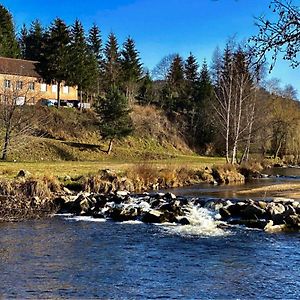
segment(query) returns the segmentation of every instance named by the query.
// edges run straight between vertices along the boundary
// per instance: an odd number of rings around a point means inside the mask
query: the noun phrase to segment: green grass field
[[[94,174],[103,169],[110,169],[118,172],[122,172],[128,170],[137,165],[148,164],[153,167],[162,168],[169,167],[174,168],[185,167],[191,169],[203,168],[205,166],[210,166],[216,164],[221,164],[225,162],[224,158],[214,157],[207,157],[192,155],[179,155],[171,159],[153,160],[122,160],[119,158],[107,158],[102,161],[75,161],[31,162],[0,162],[0,178],[12,178],[16,176],[21,169],[27,170],[34,176],[43,176],[45,175],[62,177],[67,175],[73,177],[81,175]]]

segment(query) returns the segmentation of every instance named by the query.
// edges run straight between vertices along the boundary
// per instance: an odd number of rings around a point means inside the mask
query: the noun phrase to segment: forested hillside
[[[20,58],[39,62],[39,71],[46,82],[55,82],[58,87],[58,108],[51,110],[36,107],[39,119],[31,117],[19,125],[18,116],[23,116],[28,109],[12,106],[3,106],[0,120],[2,124],[3,148],[2,159],[11,151],[10,158],[27,159],[24,151],[18,156],[14,150],[16,141],[25,140],[29,136],[39,153],[44,151],[46,158],[57,158],[53,151],[55,146],[61,159],[92,159],[105,155],[105,151],[114,155],[125,149],[133,148],[130,155],[136,155],[150,146],[153,157],[155,151],[168,153],[170,147],[175,151],[187,151],[209,155],[224,155],[229,163],[238,163],[248,160],[251,155],[281,157],[288,155],[291,161],[298,162],[300,145],[300,110],[296,91],[290,84],[282,88],[275,80],[266,80],[267,66],[261,58],[267,48],[263,48],[261,52],[254,51],[250,45],[232,40],[228,41],[224,49],[215,49],[212,62],[198,62],[195,56],[191,53],[185,58],[176,53],[165,56],[151,72],[143,64],[133,38],[128,37],[121,46],[116,35],[112,31],[104,42],[99,26],[94,25],[86,31],[79,19],[72,24],[66,24],[63,19],[57,18],[49,25],[44,25],[37,19],[29,25],[25,23],[19,33],[15,31],[13,17],[5,7],[0,6],[1,27],[0,32],[1,43],[0,56]],[[63,82],[78,87],[79,101],[92,103],[92,111],[61,110],[60,105],[60,87]],[[68,154],[71,147],[83,148],[76,142],[103,146],[97,155],[88,156],[76,154]],[[257,51],[264,42],[262,34],[268,32],[270,26],[261,19],[261,35],[254,39]],[[273,12],[286,16],[290,12],[298,13],[296,7],[276,5]],[[291,59],[294,66],[296,57],[285,56],[287,60]],[[90,152],[99,146],[87,146]],[[61,141],[53,146],[49,141]],[[7,114],[12,117],[7,121]]]

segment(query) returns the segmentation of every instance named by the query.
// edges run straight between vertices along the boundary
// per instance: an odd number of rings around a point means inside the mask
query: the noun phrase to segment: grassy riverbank
[[[225,159],[217,157],[206,157],[194,155],[178,155],[172,159],[152,160],[121,160],[121,158],[111,158],[107,157],[105,160],[99,161],[62,161],[28,162],[0,162],[0,178],[12,178],[16,176],[21,169],[25,169],[33,175],[39,177],[44,175],[61,177],[65,176],[69,176],[73,177],[83,175],[94,174],[103,169],[111,169],[117,172],[123,172],[131,169],[134,167],[141,165],[149,165],[155,168],[178,168],[185,167],[189,169],[197,169],[216,164],[223,164]]]

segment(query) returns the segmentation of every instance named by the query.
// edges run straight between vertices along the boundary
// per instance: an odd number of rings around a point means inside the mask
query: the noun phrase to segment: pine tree
[[[207,144],[211,143],[214,137],[214,125],[212,116],[213,109],[212,104],[214,95],[213,91],[213,87],[211,79],[206,60],[204,60],[202,66],[200,73],[199,84],[196,107],[197,116],[195,125],[197,134],[196,133],[197,144],[203,147]]]
[[[23,25],[20,32],[19,42],[19,46],[21,54],[21,58],[26,59],[27,46],[28,32],[28,31],[25,24],[23,24]]]
[[[199,75],[198,70],[199,66],[195,57],[191,52],[185,62],[185,78],[188,82],[195,83],[199,80]]]
[[[183,85],[184,81],[184,70],[183,59],[178,55],[176,55],[170,67],[167,77],[168,82],[176,89],[180,88]]]
[[[35,20],[31,25],[26,40],[26,45],[25,58],[29,60],[41,61],[41,55],[44,39],[44,30],[39,20]]]
[[[120,55],[119,50],[118,42],[116,36],[112,33],[108,36],[108,40],[105,46],[104,51],[105,58],[104,59],[104,77],[106,88],[107,89],[109,89],[112,85],[116,85],[120,83],[121,73]]]
[[[199,100],[205,107],[208,103],[206,102],[209,101],[211,98],[213,94],[213,86],[211,80],[210,74],[208,68],[208,64],[207,66],[206,60],[204,60],[202,66],[200,73],[199,84],[199,92],[198,97],[199,95]]]
[[[99,27],[95,24],[93,24],[93,25],[89,31],[88,40],[88,44],[91,51],[94,55],[99,63],[103,60],[103,52],[102,54],[103,49],[102,44],[101,33]]]
[[[16,37],[14,25],[12,16],[10,12],[2,5],[0,3],[0,56],[15,58],[19,57],[20,55],[20,51],[17,38]]]
[[[198,89],[199,89],[199,75],[198,70],[199,66],[195,57],[191,52],[189,56],[186,60],[185,63],[185,67],[184,71],[186,83],[186,96],[189,101],[189,102],[193,103],[196,101]]]
[[[69,30],[67,26],[63,20],[56,18],[52,24],[46,37],[45,49],[41,58],[41,63],[40,65],[43,76],[48,82],[56,82],[57,86],[57,95],[58,107],[60,107],[60,95],[61,83],[64,81],[68,81],[70,57],[69,56],[69,45],[70,41]]]
[[[129,102],[133,102],[136,95],[138,83],[142,75],[142,64],[141,64],[138,51],[136,49],[134,41],[130,37],[124,42],[123,49],[121,53],[122,57],[121,56],[122,78],[125,90],[125,94]]]
[[[176,55],[173,60],[168,73],[167,78],[167,84],[164,90],[164,95],[166,103],[167,108],[170,110],[184,109],[187,105],[184,93],[185,87],[184,65],[183,60],[179,55]]]
[[[106,154],[110,154],[113,144],[114,139],[120,139],[127,136],[132,132],[133,128],[132,120],[129,115],[130,111],[128,107],[128,102],[124,94],[122,94],[116,86],[111,86],[107,92],[105,97],[99,97],[98,101],[95,107],[96,112],[99,117],[99,126],[100,132],[103,138],[110,140],[108,149]]]
[[[93,56],[97,63],[97,70],[94,71],[95,77],[93,81],[92,81],[94,85],[94,93],[101,94],[99,93],[103,90],[104,68],[103,47],[101,35],[101,32],[99,28],[96,24],[93,24],[93,25],[89,31],[88,39],[87,40],[89,49],[92,56]]]
[[[68,78],[68,82],[73,85],[77,85],[80,93],[80,108],[82,108],[83,98],[83,92],[87,92],[91,90],[91,87],[93,87],[98,75],[97,63],[96,58],[88,47],[87,43],[85,38],[84,29],[80,21],[77,19],[71,29],[71,39],[69,48],[70,62],[68,70],[69,74]]]
[[[155,95],[154,84],[149,72],[148,70],[141,80],[137,99],[138,99],[140,104],[150,104],[154,102],[155,100]]]
[[[69,79],[72,85],[78,85],[78,90],[80,94],[80,102],[82,108],[82,92],[85,87],[85,80],[87,76],[88,71],[86,67],[87,59],[87,45],[85,39],[83,26],[77,18],[75,22],[70,31],[70,44],[69,49],[70,59],[70,63],[68,71],[69,73]]]

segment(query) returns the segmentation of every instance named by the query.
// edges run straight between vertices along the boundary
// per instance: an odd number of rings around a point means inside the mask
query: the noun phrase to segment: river
[[[85,299],[89,298],[122,299],[267,299],[299,299],[300,281],[300,272],[299,268],[300,258],[300,233],[282,234],[267,234],[258,230],[251,230],[241,227],[231,227],[223,229],[216,227],[212,214],[206,209],[192,208],[190,212],[195,221],[192,225],[184,226],[143,224],[139,222],[117,222],[97,220],[86,217],[73,217],[66,215],[56,216],[50,219],[0,224],[0,298],[45,298],[49,299],[66,298]],[[229,197],[241,186],[230,187],[213,187],[204,185],[192,188],[178,189],[177,193],[194,196],[198,194],[202,197],[212,198],[222,196]],[[288,175],[288,177],[276,177],[249,184],[254,186],[281,181],[297,180],[296,175]]]

